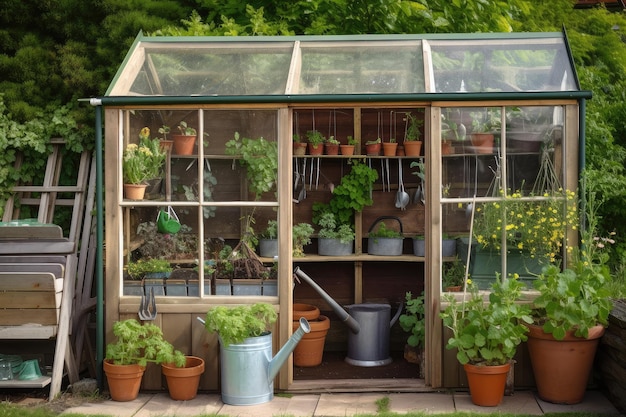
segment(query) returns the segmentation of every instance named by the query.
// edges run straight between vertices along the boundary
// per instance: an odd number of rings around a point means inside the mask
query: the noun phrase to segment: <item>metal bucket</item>
[[[221,386],[222,401],[226,404],[235,405],[251,405],[264,403],[273,400],[273,380],[268,383],[268,363],[272,358],[272,335],[270,333],[262,336],[249,338],[238,344],[232,344],[225,348],[220,340]]]
[[[360,325],[360,330],[358,333],[350,332],[348,336],[348,353],[345,361],[352,365],[366,367],[372,367],[386,365],[392,362],[390,355],[389,347],[391,314],[391,306],[387,304],[356,304],[347,306],[348,312]]]

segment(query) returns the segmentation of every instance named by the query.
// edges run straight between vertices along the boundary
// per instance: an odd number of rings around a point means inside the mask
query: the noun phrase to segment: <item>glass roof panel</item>
[[[302,62],[298,89],[293,93],[302,94],[352,94],[375,93],[387,94],[394,93],[417,93],[424,92],[424,68],[421,41],[389,42],[330,43],[309,45],[301,42]]]
[[[430,41],[435,92],[487,92],[502,91],[506,92],[525,91],[565,91],[578,90],[563,38],[531,38],[519,39]]]

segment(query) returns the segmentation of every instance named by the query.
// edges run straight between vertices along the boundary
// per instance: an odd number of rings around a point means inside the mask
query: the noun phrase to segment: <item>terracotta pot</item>
[[[486,154],[493,153],[494,135],[490,133],[472,133],[471,136],[471,142],[473,146],[476,153],[482,154]]]
[[[169,394],[172,399],[180,401],[190,400],[196,397],[199,384],[200,378],[205,368],[205,363],[203,359],[192,356],[188,356],[184,367],[179,368],[172,364],[161,364],[162,373],[166,378]]]
[[[405,141],[403,145],[404,147],[406,156],[420,156],[421,152],[422,145],[422,141]]]
[[[320,311],[318,307],[313,305],[300,303],[293,303],[293,321],[299,321],[299,319],[303,317],[309,321],[315,320],[320,316]]]
[[[396,151],[398,144],[396,143],[389,143],[385,142],[382,144],[383,148],[383,155],[386,156],[396,156]]]
[[[308,145],[308,150],[310,155],[322,155],[323,153],[324,148],[323,144],[320,144],[314,145],[310,143]]]
[[[354,153],[355,146],[353,145],[340,145],[340,150],[342,155],[347,156],[353,155]]]
[[[365,147],[366,151],[366,155],[372,156],[376,156],[379,155],[382,147],[382,143],[377,143],[373,144],[366,144]]]
[[[303,142],[294,142],[293,145],[293,155],[296,156],[301,156],[306,155],[307,143]]]
[[[159,143],[162,150],[166,152],[172,151],[171,150],[173,146],[173,140],[167,140],[161,139]]]
[[[396,156],[405,156],[405,150],[403,145],[398,145],[396,151]]]
[[[460,285],[456,286],[449,286],[445,288],[445,291],[448,292],[461,292],[462,290],[462,286]]]
[[[471,399],[474,404],[480,406],[496,406],[501,403],[504,393],[507,377],[510,367],[510,362],[504,365],[488,366],[480,366],[469,364],[464,364],[469,386]]]
[[[326,143],[325,146],[325,151],[326,155],[338,155],[339,153],[339,145],[337,144],[332,144]]]
[[[143,200],[146,192],[147,184],[124,184],[124,195],[126,199],[133,200]]]
[[[145,367],[137,365],[116,365],[107,360],[103,360],[103,369],[107,377],[110,395],[113,400],[122,402],[131,401],[137,398],[140,386]]]
[[[319,315],[318,319],[309,321],[309,324],[311,328],[310,332],[304,335],[294,350],[294,365],[301,367],[308,367],[317,366],[322,363],[325,340],[327,334],[330,327],[330,320],[325,315]],[[293,321],[293,329],[294,333],[299,328],[299,321]]]
[[[450,141],[446,140],[445,140],[441,142],[441,151],[442,155],[448,155],[452,154],[453,150],[453,148]]]
[[[174,134],[172,137],[174,141],[174,153],[178,155],[189,155],[193,154],[194,146],[195,146],[196,136],[181,135]]]
[[[573,332],[567,332],[563,340],[557,340],[550,334],[544,332],[540,326],[534,325],[528,325],[529,331],[527,344],[539,397],[546,401],[561,404],[576,404],[583,400],[599,341],[605,330],[603,326],[599,325],[589,329],[589,338],[574,337]]]

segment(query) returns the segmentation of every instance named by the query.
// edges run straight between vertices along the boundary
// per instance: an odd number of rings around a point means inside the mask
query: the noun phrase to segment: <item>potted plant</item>
[[[395,138],[390,138],[389,142],[384,142],[382,143],[383,149],[383,155],[386,156],[396,156],[396,151],[398,144]]]
[[[298,133],[292,135],[293,143],[293,156],[302,156],[306,154],[307,144],[307,143],[301,141],[301,137]]]
[[[273,398],[273,380],[282,365],[293,351],[305,332],[309,331],[308,324],[305,319],[301,319],[301,328],[297,330],[283,348],[272,359],[272,335],[269,327],[277,321],[277,313],[272,305],[264,303],[233,307],[217,306],[208,310],[204,322],[207,331],[217,333],[220,345],[221,393],[223,403],[234,405],[248,405],[261,403],[269,401]]]
[[[413,251],[415,256],[424,257],[425,255],[425,236],[420,234],[421,235],[417,235],[412,238],[413,244]]]
[[[463,365],[467,375],[472,403],[482,406],[497,406],[503,398],[507,375],[519,344],[525,340],[528,329],[524,323],[531,323],[530,306],[519,303],[524,285],[512,276],[504,278],[498,274],[492,285],[487,301],[474,284],[468,279],[469,298],[463,297],[461,302],[451,295],[443,297],[448,307],[440,314],[444,325],[452,331],[452,335],[448,340],[446,349],[457,349],[457,360]]]
[[[405,293],[405,305],[404,312],[399,318],[399,324],[404,331],[409,333],[404,351],[404,359],[411,363],[415,363],[419,365],[419,377],[424,379],[424,370],[425,366],[424,359],[425,329],[425,319],[424,298],[423,291],[420,296],[413,298],[411,291]]]
[[[328,155],[338,155],[339,151],[340,142],[333,136],[330,136],[325,143],[324,147],[325,149],[325,153]]]
[[[136,261],[132,261],[127,264],[126,269],[128,273],[133,279],[154,278],[167,278],[172,271],[172,267],[168,260],[162,259],[143,259],[143,258]]]
[[[111,398],[116,401],[131,401],[137,397],[145,368],[148,362],[160,363],[172,363],[178,366],[184,366],[186,362],[185,354],[174,349],[172,345],[163,338],[162,330],[156,325],[149,323],[140,324],[135,318],[115,322],[113,326],[113,332],[117,339],[115,343],[109,343],[106,348],[106,355],[103,364],[105,373],[107,377]]]
[[[581,232],[581,241],[584,246],[578,250],[572,250],[572,261],[566,269],[562,270],[555,265],[545,268],[534,283],[534,287],[539,293],[533,304],[533,324],[529,326],[528,348],[539,397],[547,401],[557,403],[575,404],[582,401],[593,364],[599,340],[608,324],[608,316],[612,309],[611,293],[608,286],[612,280],[606,263],[609,255],[602,250],[608,245],[614,243],[612,236],[598,237],[597,233],[598,221],[597,212],[599,205],[594,192],[588,191],[584,203],[587,225]]]
[[[278,168],[278,146],[276,142],[266,140],[262,137],[256,139],[244,138],[240,137],[239,133],[235,131],[234,138],[227,142],[225,152],[227,155],[240,156],[239,162],[241,166],[245,167],[249,190],[255,194],[255,200],[259,200],[264,192],[268,192],[274,188],[277,182]]]
[[[186,121],[181,121],[177,127],[180,133],[178,134],[171,134],[174,141],[174,150],[176,154],[181,155],[191,155],[193,151],[197,137],[197,133],[196,129],[192,127],[187,125]]]
[[[408,156],[419,156],[421,152],[422,142],[422,130],[424,123],[423,117],[418,117],[411,112],[407,112],[405,115],[405,134],[403,143],[405,154]],[[419,113],[423,115],[423,112]]]
[[[330,256],[336,256],[349,255],[353,253],[353,243],[355,238],[355,234],[351,225],[346,223],[342,224],[338,224],[336,217],[332,212],[326,210],[320,217],[317,223],[320,227],[318,235],[318,251],[319,255]]]
[[[462,290],[464,282],[465,276],[465,264],[457,257],[452,261],[448,262],[444,262],[442,268],[442,286],[445,291],[452,292],[458,292]]]
[[[171,131],[170,127],[166,125],[161,125],[163,126],[159,127],[158,132],[163,136],[160,140],[160,145],[163,150],[167,153],[167,152],[171,151],[173,145],[173,141],[172,139],[168,139],[167,136],[170,132]]]
[[[354,150],[356,145],[356,140],[351,135],[347,136],[347,144],[341,144],[340,147],[341,154],[345,156],[349,156],[354,154]]]
[[[499,109],[494,109],[486,108],[484,111],[471,113],[472,121],[472,131],[470,137],[472,145],[476,153],[492,153],[493,149],[495,134],[500,131],[501,125],[500,113]]]
[[[381,138],[376,138],[378,139],[367,141],[365,143],[366,155],[371,156],[376,156],[380,154],[381,146],[382,146],[382,142]]]
[[[324,143],[326,139],[322,133],[317,130],[312,130],[307,132],[308,148],[310,155],[322,155],[324,147]]]
[[[261,257],[273,257],[278,255],[278,222],[275,220],[268,220],[267,226],[259,236],[259,253]]]
[[[292,227],[293,253],[294,257],[304,257],[304,246],[311,243],[311,237],[314,231],[312,225],[308,223],[299,223]]]
[[[368,252],[370,255],[397,256],[402,254],[404,237],[402,224],[399,218],[392,216],[382,216],[377,218],[371,226],[368,233]],[[390,228],[386,225],[385,220],[393,220],[398,223],[399,230],[395,230]]]
[[[126,147],[123,153],[122,160],[122,169],[125,197],[129,199],[139,200],[143,199],[148,180],[158,177],[161,173],[162,165],[166,157],[166,153],[161,149],[158,139],[150,139],[150,129],[146,127],[141,129],[139,136],[140,138],[139,144],[130,143]],[[133,191],[138,191],[138,194],[134,194]]]

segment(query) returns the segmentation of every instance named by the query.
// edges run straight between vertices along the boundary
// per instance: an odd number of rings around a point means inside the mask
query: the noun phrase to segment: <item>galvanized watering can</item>
[[[344,361],[355,366],[371,367],[386,365],[392,362],[389,351],[390,329],[397,320],[402,312],[403,304],[400,305],[393,318],[391,318],[391,306],[387,304],[355,304],[342,307],[334,300],[306,274],[297,266],[294,271],[295,275],[304,281],[317,291],[324,300],[328,303],[339,318],[350,330],[348,337],[348,354]]]

